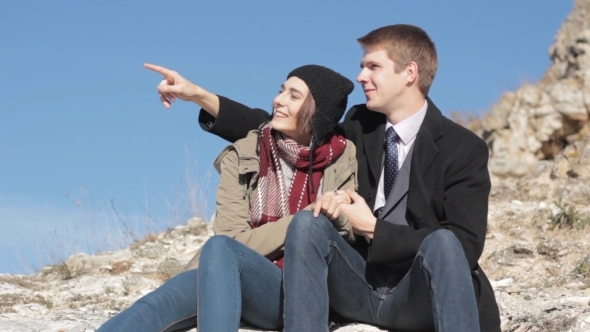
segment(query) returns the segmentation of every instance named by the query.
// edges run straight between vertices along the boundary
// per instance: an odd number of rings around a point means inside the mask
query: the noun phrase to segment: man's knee
[[[421,245],[420,251],[425,252],[435,252],[439,254],[448,255],[454,255],[460,253],[464,254],[462,247],[460,243],[455,235],[452,231],[445,229],[439,229],[426,237]]]

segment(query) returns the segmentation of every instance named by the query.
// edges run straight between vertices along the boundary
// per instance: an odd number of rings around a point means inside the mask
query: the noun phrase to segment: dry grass
[[[23,288],[36,290],[35,284],[33,283],[27,278],[20,276],[4,275],[0,275],[0,283],[5,283],[15,285]]]
[[[576,317],[571,317],[567,315],[551,315],[547,313],[543,313],[539,315],[532,315],[528,314],[514,318],[506,332],[518,332],[522,331],[539,332],[555,332],[568,331],[577,321]]]
[[[39,250],[46,258],[37,257],[40,266],[51,266],[50,271],[44,271],[44,274],[53,273],[66,280],[72,278],[73,274],[64,263],[69,256],[77,252],[86,252],[91,254],[120,249],[129,246],[136,247],[146,243],[156,241],[158,233],[172,229],[176,226],[184,223],[192,217],[202,217],[205,221],[209,212],[207,205],[210,194],[207,189],[210,176],[209,170],[199,176],[200,180],[196,180],[198,171],[195,162],[189,163],[187,154],[186,179],[176,184],[174,189],[176,193],[172,199],[165,201],[165,210],[166,217],[159,219],[153,216],[149,208],[149,201],[146,196],[143,202],[138,202],[143,212],[143,217],[135,216],[120,209],[115,199],[110,197],[108,204],[97,203],[97,199],[90,194],[88,188],[79,188],[75,193],[65,194],[81,212],[81,218],[80,225],[75,225],[72,229],[64,228],[56,229],[46,235],[41,235],[39,242],[44,246]],[[191,234],[204,234],[207,226],[191,227]],[[129,269],[121,262],[111,273],[121,273]],[[21,259],[21,266],[25,271],[37,272],[30,268],[31,264]],[[21,257],[20,253],[15,249],[15,257]]]
[[[112,265],[112,269],[108,272],[112,275],[118,275],[127,271],[130,269],[131,265],[129,262],[125,261],[120,261],[122,262],[114,262]]]
[[[37,303],[43,305],[49,309],[53,308],[53,302],[47,299],[40,295],[28,296],[24,296],[21,294],[0,294],[0,313],[10,313],[14,312],[13,305],[19,305],[33,303]]]
[[[462,110],[464,111],[451,111],[450,116],[453,121],[462,126],[470,130],[475,133],[479,133],[482,129],[482,116],[468,111]]]
[[[562,228],[566,227],[571,228],[582,229],[590,224],[590,215],[581,212],[574,206],[566,203],[558,202],[553,202],[559,211],[551,218],[552,224],[556,227]]]
[[[130,246],[131,249],[135,249],[145,244],[150,242],[154,242],[157,240],[157,236],[154,234],[149,233],[151,234],[147,234],[141,239],[139,239],[133,242]]]

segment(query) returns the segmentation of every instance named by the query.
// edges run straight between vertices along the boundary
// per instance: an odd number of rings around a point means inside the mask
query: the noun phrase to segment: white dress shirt
[[[427,101],[425,101],[424,105],[418,112],[411,116],[396,124],[392,124],[388,119],[385,128],[386,131],[389,127],[393,127],[398,136],[397,144],[398,150],[398,164],[400,168],[403,164],[416,138],[417,134],[424,119],[428,105]],[[377,190],[376,200],[373,211],[375,211],[385,205],[386,201],[384,193],[384,173],[383,160],[382,162],[381,173]]]

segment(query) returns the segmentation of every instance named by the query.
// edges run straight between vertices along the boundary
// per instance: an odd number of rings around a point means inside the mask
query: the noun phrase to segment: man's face
[[[362,85],[366,98],[366,105],[368,109],[385,114],[396,109],[396,99],[399,105],[399,99],[406,88],[405,69],[399,73],[395,73],[395,64],[388,56],[386,51],[382,49],[366,49],[363,57],[361,61],[361,70],[356,80]]]

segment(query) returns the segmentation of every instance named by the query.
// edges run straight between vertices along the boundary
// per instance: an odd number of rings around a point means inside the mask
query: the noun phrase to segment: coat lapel
[[[389,220],[387,217],[393,209],[397,208],[400,202],[406,195],[408,191],[409,187],[410,174],[411,164],[411,157],[413,153],[414,147],[412,146],[398,174],[390,194],[383,209],[380,214],[378,218]],[[404,212],[402,215],[406,213]],[[405,203],[404,208],[405,210]],[[405,217],[404,222],[405,224]]]
[[[407,208],[410,212],[411,216],[410,218],[415,220],[423,218],[425,213],[427,213],[430,200],[430,192],[424,178],[433,163],[439,152],[436,142],[439,138],[443,136],[443,115],[429,98],[427,98],[428,105],[427,112],[417,135],[413,152],[408,195]]]
[[[415,147],[412,158],[412,170],[417,171],[413,174],[423,177],[429,169],[439,152],[439,150],[435,143],[443,134],[442,131],[442,114],[429,98],[427,98],[428,106],[426,115],[418,132],[414,146]]]

